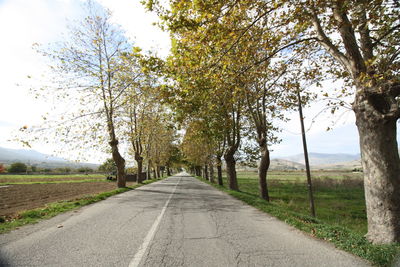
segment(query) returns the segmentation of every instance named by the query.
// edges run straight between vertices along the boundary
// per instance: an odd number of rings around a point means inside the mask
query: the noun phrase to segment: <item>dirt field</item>
[[[92,180],[94,181],[105,180],[105,176],[94,177],[88,176],[71,177],[59,176],[51,176],[40,178],[34,177],[36,178],[30,178],[32,177],[28,175],[27,174],[25,178],[24,175],[22,178],[18,177],[18,178],[3,176],[5,177],[0,177],[0,183],[22,183],[43,182],[53,182],[74,181],[80,181],[85,180],[87,181]]]
[[[82,197],[86,195],[99,193],[116,189],[116,184],[112,182],[87,182],[85,183],[71,183],[49,184],[22,184],[16,185],[0,186],[0,216],[12,217],[21,211],[42,207],[49,203],[64,200],[73,200]],[[127,186],[131,186],[130,182]]]

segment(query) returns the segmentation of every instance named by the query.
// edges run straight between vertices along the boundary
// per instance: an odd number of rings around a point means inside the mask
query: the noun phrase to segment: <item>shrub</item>
[[[6,170],[3,164],[0,164],[0,173],[6,172],[4,171]]]
[[[103,164],[99,166],[99,171],[105,173],[112,173],[117,171],[116,165],[113,159],[109,158],[111,159],[107,159]]]
[[[93,169],[86,167],[82,167],[80,168],[79,168],[76,170],[80,173],[88,173],[93,172]]]
[[[27,165],[25,164],[20,162],[16,162],[16,163],[11,164],[9,168],[8,167],[8,172],[11,173],[19,173],[26,172],[27,170]]]

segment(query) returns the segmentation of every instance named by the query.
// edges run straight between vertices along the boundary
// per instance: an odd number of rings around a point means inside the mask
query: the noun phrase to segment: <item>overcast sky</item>
[[[8,141],[21,126],[40,123],[42,115],[50,110],[50,104],[38,101],[29,92],[30,86],[40,86],[38,82],[46,69],[46,64],[43,57],[35,53],[32,47],[33,43],[47,44],[63,40],[62,32],[67,32],[66,25],[70,22],[83,16],[82,1],[78,0],[0,0],[0,57],[1,61],[0,68],[1,77],[0,82],[1,101],[0,108],[0,146],[10,148],[22,148],[21,144]],[[110,9],[113,13],[113,20],[122,26],[128,36],[136,45],[147,50],[151,49],[157,50],[159,55],[167,55],[169,48],[168,34],[161,32],[157,27],[152,25],[157,19],[154,14],[146,13],[139,0],[98,0],[100,4]],[[333,131],[327,132],[325,130],[335,118],[331,117],[328,113],[319,116],[310,128],[311,119],[324,107],[324,103],[315,103],[312,108],[306,107],[304,111],[306,118],[306,128],[309,129],[308,134],[309,151],[324,153],[347,153],[354,154],[359,153],[358,137],[354,122],[354,115],[350,111],[337,122]],[[281,157],[302,152],[300,129],[297,114],[292,114],[292,121],[282,124],[283,131],[280,135],[283,140],[281,144],[273,147],[272,157]],[[37,145],[32,148],[43,153],[49,153],[53,152],[53,147],[44,145]],[[100,160],[92,158],[91,162]],[[327,87],[335,86],[326,83]],[[28,80],[27,75],[33,77]]]

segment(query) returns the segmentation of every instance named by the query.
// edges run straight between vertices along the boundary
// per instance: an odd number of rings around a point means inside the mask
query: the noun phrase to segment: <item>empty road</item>
[[[184,173],[116,196],[73,212],[66,213],[35,225],[27,226],[7,234],[0,235],[0,266],[6,266],[208,266],[370,266],[366,262],[347,253],[336,249],[331,245],[308,236],[268,215],[249,206]]]

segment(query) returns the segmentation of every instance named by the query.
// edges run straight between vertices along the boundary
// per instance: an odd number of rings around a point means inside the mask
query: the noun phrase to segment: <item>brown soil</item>
[[[55,179],[53,175],[51,178],[17,178],[19,179],[11,178],[0,178],[0,183],[17,183],[36,182],[50,182],[69,181],[89,180],[93,180],[95,181],[100,179],[105,180],[106,180],[104,176],[104,178],[100,177],[92,178],[94,177],[84,177],[86,176],[78,177],[70,177],[56,178]]]
[[[109,191],[116,189],[116,183],[110,182],[87,182],[83,183],[71,183],[49,184],[25,184],[4,186],[0,186],[0,216],[5,216],[9,218],[14,216],[21,211],[42,207],[49,203],[64,200],[73,200],[89,195]]]

